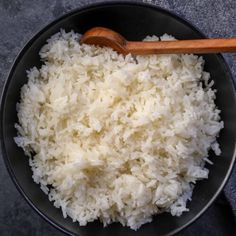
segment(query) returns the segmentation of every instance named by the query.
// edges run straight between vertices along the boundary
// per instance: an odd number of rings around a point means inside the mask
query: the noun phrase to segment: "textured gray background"
[[[0,0],[0,94],[8,71],[16,55],[26,42],[40,29],[59,16],[73,9],[89,3],[105,1],[79,0],[5,0]],[[145,2],[150,2],[175,12],[179,15],[184,17],[200,28],[208,37],[236,37],[236,0],[170,0],[148,1]],[[7,236],[14,235],[18,236],[25,235],[30,236],[59,235],[64,235],[55,229],[38,216],[28,205],[16,189],[9,177],[1,157],[0,158],[0,236]],[[195,235],[200,233],[200,235],[222,235],[223,230],[216,232],[213,227],[207,227],[209,216],[213,215],[221,217],[219,212],[216,207],[211,207],[206,214],[179,235]],[[235,79],[236,71],[236,54],[228,54],[224,56],[230,67]],[[224,227],[227,222],[221,221],[216,216],[211,223],[220,227]],[[236,186],[235,182],[230,180],[226,188],[230,189]],[[224,234],[227,235],[227,228]],[[236,169],[233,174],[235,177]]]

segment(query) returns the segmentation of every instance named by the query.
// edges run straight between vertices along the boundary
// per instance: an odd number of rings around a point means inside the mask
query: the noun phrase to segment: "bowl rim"
[[[43,26],[28,40],[17,54],[10,68],[3,86],[2,92],[0,100],[0,131],[1,147],[3,159],[7,170],[9,174],[11,179],[18,190],[23,197],[30,206],[47,222],[48,222],[57,229],[64,233],[68,235],[73,235],[75,234],[63,226],[59,224],[51,218],[45,215],[45,213],[38,209],[36,205],[30,199],[22,188],[15,175],[8,158],[4,141],[3,122],[4,110],[5,104],[5,100],[9,84],[11,80],[13,72],[18,63],[22,57],[35,40],[44,32],[54,25],[62,20],[79,12],[85,11],[94,8],[100,8],[108,6],[117,6],[121,5],[130,6],[138,6],[153,9],[157,11],[161,12],[174,18],[186,25],[192,29],[196,32],[203,38],[207,38],[205,34],[201,32],[201,30],[184,17],[180,16],[171,10],[158,6],[152,3],[120,0],[115,0],[117,1],[113,1],[90,3],[80,7],[77,7],[58,17],[57,17],[49,23]],[[179,232],[188,227],[200,217],[212,204],[219,195],[228,181],[233,169],[236,159],[236,143],[235,146],[234,151],[230,165],[224,179],[212,198],[208,202],[193,218],[186,223],[179,227],[173,230],[165,235],[173,235]],[[236,83],[233,78],[233,76],[227,63],[222,55],[218,53],[217,56],[221,63],[225,66],[225,70],[229,77],[233,87],[236,89]],[[234,92],[234,99],[236,102],[236,95]]]

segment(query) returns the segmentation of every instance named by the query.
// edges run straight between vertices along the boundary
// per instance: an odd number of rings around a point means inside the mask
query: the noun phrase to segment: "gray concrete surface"
[[[24,44],[40,29],[59,16],[75,8],[94,2],[102,2],[104,1],[81,0],[0,0],[0,94],[8,71],[15,57]],[[20,236],[25,236],[64,235],[48,224],[33,211],[18,192],[10,179],[3,162],[2,157],[0,157],[0,236],[7,236],[13,235]],[[146,0],[162,7],[169,9],[184,17],[200,28],[208,37],[236,37],[236,0],[168,0],[150,1]],[[206,214],[199,220],[179,235],[196,235],[197,231],[201,235],[222,235],[215,232],[211,229],[207,229],[206,223],[209,216],[214,209],[210,208]],[[236,54],[228,54],[224,56],[230,67],[235,78],[236,76]],[[216,218],[213,224],[219,224]],[[228,186],[233,185],[232,180]]]

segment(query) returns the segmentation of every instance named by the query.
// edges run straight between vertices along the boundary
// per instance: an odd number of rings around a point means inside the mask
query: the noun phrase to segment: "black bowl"
[[[20,97],[20,89],[27,81],[26,70],[34,66],[40,67],[41,63],[38,53],[41,48],[49,37],[63,28],[68,31],[73,29],[75,32],[83,33],[90,28],[96,26],[102,26],[110,28],[122,34],[129,40],[141,40],[147,35],[160,35],[167,33],[172,35],[179,39],[185,39],[204,38],[203,34],[189,23],[175,15],[167,11],[154,6],[140,3],[118,2],[114,3],[102,3],[82,8],[74,11],[62,17],[48,25],[31,39],[19,54],[11,70],[3,92],[1,104],[1,137],[3,154],[7,168],[12,178],[18,189],[28,202],[40,215],[57,228],[69,234],[85,236],[94,235],[133,236],[160,235],[173,234],[179,231],[197,219],[211,204],[223,188],[231,172],[235,158],[236,110],[236,106],[235,91],[231,74],[222,56],[214,54],[203,56],[206,62],[205,66],[205,70],[211,72],[211,77],[215,83],[215,88],[218,90],[216,102],[218,107],[222,110],[221,116],[226,126],[220,134],[219,141],[222,152],[221,156],[217,157],[211,152],[210,159],[214,161],[214,166],[209,166],[210,172],[208,180],[198,182],[194,190],[192,202],[187,203],[190,211],[185,213],[180,217],[174,217],[167,213],[162,214],[154,217],[153,222],[144,225],[136,232],[131,230],[127,227],[122,227],[121,224],[115,223],[103,228],[102,224],[98,222],[89,223],[86,227],[80,227],[78,223],[73,223],[70,218],[64,219],[60,210],[55,208],[48,198],[32,180],[32,172],[28,163],[28,157],[25,156],[21,148],[17,147],[13,139],[16,135],[16,130],[13,125],[17,122],[16,105]]]

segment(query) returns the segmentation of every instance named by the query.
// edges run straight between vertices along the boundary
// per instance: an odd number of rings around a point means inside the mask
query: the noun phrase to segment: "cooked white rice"
[[[33,179],[54,203],[55,207],[61,207],[64,217],[69,216],[83,226],[92,221],[99,219],[105,225],[115,221],[136,230],[143,224],[151,221],[153,215],[165,211],[169,212],[174,216],[179,216],[186,210],[186,202],[191,199],[192,183],[208,177],[208,170],[203,167],[211,147],[218,156],[221,152],[216,138],[223,125],[214,101],[216,91],[212,89],[213,81],[209,81],[210,74],[203,71],[204,61],[202,57],[191,55],[161,55],[137,56],[135,60],[131,55],[124,57],[109,49],[79,44],[79,35],[73,32],[66,33],[62,31],[49,39],[47,43],[40,51],[40,56],[44,64],[40,69],[32,68],[28,73],[29,82],[22,87],[20,102],[17,106],[19,122],[16,126],[19,135],[14,140],[30,157],[30,165],[33,171]],[[161,40],[174,40],[170,36],[164,35]],[[154,36],[147,40],[159,39]]]

